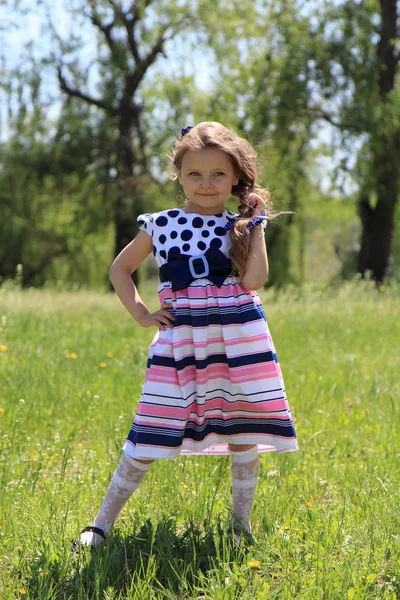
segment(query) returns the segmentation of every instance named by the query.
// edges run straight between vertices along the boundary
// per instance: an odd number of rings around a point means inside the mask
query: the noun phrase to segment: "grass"
[[[154,331],[139,328],[113,295],[80,291],[68,293],[0,288],[0,483],[0,598],[136,600],[368,599],[400,599],[400,448],[399,367],[400,309],[398,288],[375,290],[369,284],[353,283],[331,290],[291,290],[277,295],[273,290],[263,293],[263,302],[282,366],[301,450],[287,455],[263,455],[259,485],[252,518],[257,544],[246,549],[234,549],[226,542],[223,525],[230,508],[229,457],[196,457],[156,462],[139,490],[124,510],[106,544],[95,552],[71,553],[70,542],[95,514],[116,464],[134,414],[143,379],[147,349]],[[147,286],[143,296],[156,308],[156,299]]]

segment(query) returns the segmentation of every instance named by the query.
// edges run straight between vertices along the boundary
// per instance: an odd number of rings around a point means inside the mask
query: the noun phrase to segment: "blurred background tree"
[[[262,180],[278,209],[295,211],[267,228],[268,246],[271,257],[270,284],[301,283],[305,280],[353,276],[357,270],[382,281],[387,274],[395,276],[400,249],[396,231],[400,137],[398,3],[393,0],[340,1],[286,0],[279,2],[226,0],[222,3],[156,0],[73,0],[59,14],[42,0],[33,5],[18,1],[14,8],[15,24],[26,38],[29,17],[42,24],[41,39],[28,40],[16,64],[10,67],[11,58],[3,51],[3,130],[0,149],[0,278],[13,278],[18,264],[22,264],[24,285],[42,285],[47,281],[105,287],[111,259],[135,236],[137,214],[179,204],[178,188],[166,178],[168,148],[182,126],[207,119],[217,120],[242,132],[259,150]],[[60,14],[70,16],[60,26]]]

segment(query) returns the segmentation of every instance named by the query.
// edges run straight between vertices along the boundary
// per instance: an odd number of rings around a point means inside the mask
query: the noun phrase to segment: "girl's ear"
[[[181,171],[178,171],[178,179],[180,184],[183,185],[182,180]]]
[[[240,177],[238,176],[240,175],[235,175],[233,182],[234,187],[235,186],[238,185]]]

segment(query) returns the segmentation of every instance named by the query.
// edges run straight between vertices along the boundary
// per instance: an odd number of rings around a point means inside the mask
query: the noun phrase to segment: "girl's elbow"
[[[112,282],[112,280],[113,276],[115,275],[116,267],[115,261],[114,261],[111,266],[109,270],[109,277]]]
[[[259,278],[248,278],[244,277],[242,281],[242,285],[249,290],[251,290],[255,291],[262,288],[267,278],[267,276],[266,276],[262,278],[258,277]]]
[[[135,269],[133,270],[124,264],[119,261],[117,257],[112,264],[109,270],[109,278],[114,285],[114,280],[119,280],[122,278],[130,278]]]
[[[118,277],[121,272],[121,266],[115,259],[109,270],[109,278],[113,284],[113,279],[114,281]]]

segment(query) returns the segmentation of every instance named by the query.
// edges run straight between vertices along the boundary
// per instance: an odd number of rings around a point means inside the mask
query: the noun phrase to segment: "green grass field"
[[[297,430],[300,451],[286,455],[262,454],[259,486],[252,518],[257,544],[244,550],[228,545],[222,528],[230,509],[229,457],[196,457],[157,462],[123,512],[106,544],[94,552],[72,553],[70,542],[95,514],[120,455],[120,450],[131,423],[143,381],[148,344],[156,331],[140,329],[113,295],[90,292],[15,291],[11,287],[0,289],[0,382],[1,474],[0,600],[25,599],[234,600],[273,599],[400,599],[400,434],[399,381],[400,319],[399,288],[375,290],[370,284],[353,283],[327,291],[291,291],[278,296],[271,290],[261,295],[276,345]],[[154,288],[145,287],[144,298],[157,306]]]

